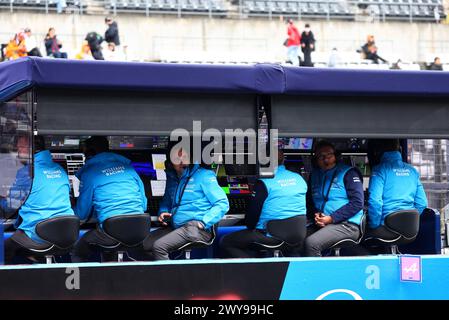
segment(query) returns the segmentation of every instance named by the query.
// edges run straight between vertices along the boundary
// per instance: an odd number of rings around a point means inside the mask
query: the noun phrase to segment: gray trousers
[[[169,260],[169,253],[178,250],[181,246],[194,241],[203,241],[207,242],[211,239],[212,235],[209,231],[198,228],[198,221],[190,221],[178,229],[174,229],[171,227],[162,227],[150,233],[148,237],[144,240],[143,247],[146,252],[151,256],[152,260]]]
[[[315,226],[308,227],[307,231],[309,235],[305,240],[304,248],[304,252],[305,256],[312,257],[318,257],[322,256],[322,251],[328,249],[336,243],[341,240],[346,239],[350,239],[357,240],[360,235],[360,231],[358,225],[346,222],[342,222],[343,223],[325,225],[327,226],[319,228]]]

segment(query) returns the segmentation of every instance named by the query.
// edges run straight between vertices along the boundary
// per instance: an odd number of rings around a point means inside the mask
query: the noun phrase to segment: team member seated
[[[309,179],[308,202],[308,216],[313,222],[308,228],[307,233],[310,235],[305,239],[304,252],[305,256],[321,256],[323,251],[328,249],[341,240],[346,239],[358,240],[360,233],[359,227],[363,214],[363,209],[364,199],[362,178],[357,170],[338,161],[337,151],[331,143],[324,141],[320,141],[315,148],[314,157],[317,167],[313,170]]]
[[[36,232],[36,226],[38,223],[48,219],[63,216],[74,215],[70,201],[70,186],[68,176],[61,166],[53,162],[50,152],[45,149],[45,143],[43,137],[36,135],[35,140],[34,171],[34,176],[30,194],[23,205],[19,209],[19,217],[17,220],[18,225],[17,229],[11,237],[5,241],[5,263],[10,264],[16,254],[27,254],[27,248],[38,250],[48,248],[49,244],[39,237]],[[29,170],[30,166],[25,166],[20,170]]]
[[[213,225],[219,222],[224,215],[229,209],[229,203],[225,193],[218,184],[216,177],[212,171],[201,167],[197,164],[193,164],[188,153],[180,147],[170,153],[174,156],[173,162],[177,172],[180,176],[174,196],[173,205],[166,207],[171,212],[161,212],[158,219],[164,226],[152,232],[144,242],[144,249],[148,254],[152,260],[169,260],[169,253],[175,251],[182,246],[193,241],[201,241],[208,242],[211,238],[211,233]]]
[[[379,139],[370,142],[370,161],[380,164],[373,166],[372,173],[369,184],[368,215],[368,228],[365,239],[374,238],[393,239],[398,236],[387,229],[384,225],[384,221],[387,216],[394,212],[402,210],[416,210],[421,214],[427,206],[427,201],[425,192],[421,183],[419,174],[417,170],[407,163],[403,162],[400,150],[399,139]]]
[[[249,205],[249,209],[245,217],[245,222],[247,229],[234,232],[223,237],[221,240],[220,246],[224,253],[224,257],[241,258],[246,258],[257,257],[257,252],[252,250],[254,243],[270,244],[274,241],[267,232],[267,224],[269,221],[286,219],[300,215],[306,216],[306,199],[307,185],[303,178],[298,174],[286,169],[284,165],[284,158],[282,150],[279,150],[278,167],[273,178],[268,178],[260,179],[256,182],[252,200]],[[305,217],[304,220],[304,229],[301,234],[305,235]],[[297,243],[300,248],[302,243]]]
[[[97,219],[97,228],[89,231],[77,242],[72,253],[72,262],[83,262],[88,261],[91,254],[101,247],[114,246],[118,242],[107,235],[103,230],[103,222],[109,218],[121,215],[144,213],[147,207],[147,201],[143,184],[139,176],[130,164],[130,160],[120,155],[109,152],[109,143],[106,137],[100,136],[93,136],[85,141],[85,153],[87,160],[85,164],[76,174],[80,182],[79,196],[75,208],[75,213],[83,220],[88,220],[92,213]],[[107,260],[113,260],[110,256]]]
[[[168,216],[172,210],[172,206],[174,203],[175,194],[182,175],[184,170],[184,166],[180,164],[174,164],[169,160],[165,160],[165,166],[166,182],[164,195],[159,205],[159,210],[158,215],[161,216],[164,212],[164,216]]]

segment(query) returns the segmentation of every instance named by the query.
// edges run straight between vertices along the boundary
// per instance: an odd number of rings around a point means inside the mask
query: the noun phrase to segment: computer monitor
[[[169,141],[169,136],[162,135],[164,136],[109,136],[108,138],[111,150],[150,150],[167,149]]]
[[[77,136],[55,135],[48,135],[46,136],[45,137],[45,145],[47,150],[55,151],[60,150],[79,150],[79,148],[80,142],[88,138],[88,136]]]
[[[151,162],[141,162],[135,161],[137,162],[132,161],[131,164],[131,165],[139,175],[140,176],[144,176],[149,177],[152,179],[156,179],[156,171],[153,167]]]
[[[231,164],[227,165],[223,165],[225,166],[226,175],[231,176],[252,176],[256,175],[257,172],[257,168],[255,164]]]
[[[367,145],[368,141],[368,139],[362,138],[338,138],[334,139],[330,139],[326,140],[333,144],[337,150],[341,153],[366,153],[368,149]]]
[[[313,142],[313,138],[291,137],[282,137],[284,138],[279,138],[279,142],[280,148],[284,149],[285,150],[297,150],[310,151],[312,150]]]
[[[236,177],[228,176],[227,179],[227,186],[222,186],[222,188],[225,192],[227,194],[233,195],[250,194],[251,192],[247,177]]]
[[[155,167],[153,161],[153,154],[145,150],[121,150],[116,152],[127,158],[131,161],[130,164],[135,170],[138,174],[144,185],[147,198],[158,197],[162,197],[165,189],[165,182],[166,176],[162,166],[158,171]]]

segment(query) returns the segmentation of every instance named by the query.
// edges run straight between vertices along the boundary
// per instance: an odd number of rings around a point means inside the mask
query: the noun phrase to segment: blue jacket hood
[[[193,220],[200,221],[204,224],[205,228],[208,229],[218,222],[229,209],[229,203],[226,194],[218,184],[215,174],[210,170],[202,168],[196,163],[193,167],[189,167],[185,169],[175,193],[174,199],[179,199],[178,204],[176,200],[174,204],[175,209],[172,213],[172,223],[174,228],[178,228],[182,226],[186,223]]]
[[[388,151],[390,152],[386,152],[382,155],[381,159],[382,163],[384,161],[402,161],[402,157],[400,152],[398,151]]]
[[[94,156],[86,161],[84,166],[74,174],[77,176],[75,177],[80,178],[83,172],[92,165],[99,163],[108,162],[119,162],[125,165],[131,164],[131,160],[123,156],[110,152],[103,152]]]
[[[368,215],[369,215],[368,226],[373,229],[377,228],[384,223],[385,217],[394,212],[400,210],[408,210],[415,209],[422,213],[427,206],[427,198],[422,184],[420,180],[419,172],[411,165],[402,161],[401,154],[397,151],[385,152],[381,158],[381,162],[373,168],[371,175],[369,184]]]
[[[67,174],[61,166],[53,162],[49,151],[45,150],[35,154],[34,176],[30,194],[25,202],[19,210],[19,214],[22,220],[18,228],[22,230],[33,240],[42,244],[42,240],[37,234],[34,227],[41,221],[54,217],[66,215],[73,215],[74,213],[71,207],[70,198],[70,186]]]
[[[104,220],[117,215],[141,213],[145,212],[147,208],[147,200],[143,183],[141,179],[134,169],[130,164],[130,160],[122,156],[113,153],[105,152],[96,155],[87,161],[85,165],[76,174],[80,181],[80,194],[76,204],[75,211],[82,221],[89,218],[91,214],[94,214],[101,226]]]
[[[36,164],[53,163],[50,151],[46,150],[43,151],[41,151],[35,154],[34,159],[35,157],[34,161]]]

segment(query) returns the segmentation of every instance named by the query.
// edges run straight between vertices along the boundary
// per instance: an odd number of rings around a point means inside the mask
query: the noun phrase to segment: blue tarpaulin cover
[[[86,61],[27,57],[18,60],[0,63],[0,102],[3,102],[34,86],[100,89],[125,89],[155,91],[237,93],[278,94],[357,95],[361,94],[376,95],[428,95],[449,96],[449,72],[424,71],[356,70],[345,69],[288,67],[275,64],[260,64],[244,66],[223,65],[149,63],[93,61]]]

